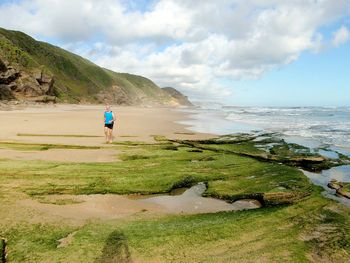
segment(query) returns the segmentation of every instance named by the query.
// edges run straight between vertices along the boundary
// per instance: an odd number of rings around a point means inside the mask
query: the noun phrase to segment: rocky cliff
[[[174,88],[170,87],[166,87],[162,89],[165,91],[172,97],[181,105],[186,106],[193,106],[193,105],[190,101],[187,96],[184,95],[180,92]]]
[[[0,57],[0,100],[28,100],[46,102],[51,101],[55,101],[56,99],[54,92],[54,80],[53,76],[48,74],[43,71],[45,70],[38,69],[34,71],[29,73],[18,69],[12,66],[1,60]]]

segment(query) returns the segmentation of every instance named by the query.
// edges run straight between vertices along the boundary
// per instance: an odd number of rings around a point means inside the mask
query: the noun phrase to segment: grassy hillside
[[[108,100],[122,104],[133,104],[152,103],[169,105],[170,104],[177,104],[176,100],[166,92],[161,89],[149,79],[135,75],[123,73],[118,73],[102,68],[87,60],[77,55],[50,44],[38,41],[21,32],[6,30],[0,27],[0,58],[10,64],[26,72],[32,72],[39,68],[53,75],[55,80],[54,85],[55,95],[62,101],[74,102],[79,101],[100,102]]]

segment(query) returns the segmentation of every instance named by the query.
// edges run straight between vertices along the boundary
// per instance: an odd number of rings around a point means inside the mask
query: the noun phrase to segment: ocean
[[[247,133],[256,131],[275,132],[289,142],[297,143],[312,148],[327,148],[350,156],[350,107],[248,107],[226,106],[215,105],[214,107],[207,107],[203,106],[196,109],[184,109],[182,110],[191,113],[191,119],[180,123],[188,125],[190,130],[200,132],[211,133],[219,135],[239,133]]]

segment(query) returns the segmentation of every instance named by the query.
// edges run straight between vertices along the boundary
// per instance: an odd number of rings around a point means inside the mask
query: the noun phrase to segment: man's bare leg
[[[109,139],[109,143],[112,143],[113,139],[113,130],[112,129],[108,129],[109,137],[108,135]]]
[[[109,128],[105,127],[104,128],[105,138],[107,144],[109,141]]]

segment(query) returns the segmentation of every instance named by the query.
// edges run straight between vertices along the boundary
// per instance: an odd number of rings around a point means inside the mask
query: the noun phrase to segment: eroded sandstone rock
[[[113,102],[113,103],[121,105],[132,105],[132,100],[124,90],[120,87],[116,85],[115,85],[108,89],[104,90],[97,94],[97,97],[100,102],[107,103]]]
[[[330,188],[336,190],[340,189],[342,187],[336,180],[332,180],[326,185]]]
[[[37,69],[32,72],[27,72],[16,68],[10,65],[6,65],[6,63],[0,59],[0,100],[29,100],[39,102],[55,102],[54,91],[54,80],[53,76],[45,72],[41,69]]]
[[[291,204],[295,202],[301,198],[300,194],[299,193],[291,192],[271,192],[269,193],[264,193],[263,196],[264,201],[265,205],[270,206],[276,205]]]
[[[339,195],[350,199],[350,192],[345,189],[344,188],[344,183],[339,182],[335,180],[332,180],[326,185],[330,188],[336,190],[336,193]]]
[[[8,85],[10,84],[17,79],[20,75],[19,71],[11,67],[7,67],[5,71],[0,72],[0,84],[4,85]]]
[[[0,59],[0,72],[3,72],[7,70],[7,68],[4,62]]]

